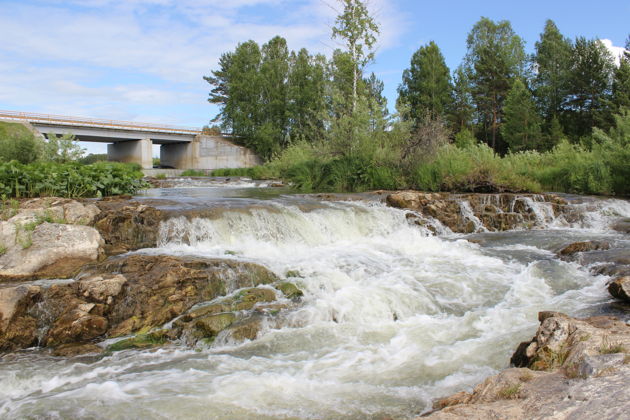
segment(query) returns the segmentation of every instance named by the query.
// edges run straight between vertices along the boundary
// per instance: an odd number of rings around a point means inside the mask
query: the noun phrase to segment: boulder
[[[577,253],[587,252],[591,251],[602,250],[606,250],[610,249],[610,243],[603,241],[585,241],[579,242],[572,243],[562,248],[557,254],[562,258],[570,257]]]
[[[52,223],[45,222],[34,227],[32,231],[21,228],[12,229],[3,226],[1,230],[6,249],[5,253],[0,256],[0,281],[12,281],[39,278],[65,278],[73,276],[83,265],[96,261],[102,256],[103,239],[95,229],[87,226]],[[12,240],[6,240],[6,232],[17,232]]]
[[[616,298],[630,303],[630,276],[623,276],[612,281],[608,286],[608,290],[611,295]]]
[[[96,218],[94,226],[104,238],[105,244],[104,248],[107,255],[116,255],[137,249],[157,247],[159,232],[159,225],[164,216],[163,212],[153,207],[136,202],[120,199],[106,199],[96,202],[102,212]]]

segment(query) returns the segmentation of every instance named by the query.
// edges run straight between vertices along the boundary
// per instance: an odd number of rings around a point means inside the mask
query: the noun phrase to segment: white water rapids
[[[430,407],[432,399],[468,388],[508,365],[509,358],[519,342],[531,338],[536,328],[538,310],[557,310],[575,314],[593,314],[609,299],[605,292],[606,276],[594,276],[576,264],[559,261],[551,250],[559,244],[591,238],[625,241],[629,238],[603,230],[610,216],[630,216],[629,203],[612,200],[581,219],[579,228],[501,233],[485,233],[486,245],[475,244],[454,235],[439,238],[406,220],[405,212],[377,203],[347,202],[322,203],[307,209],[290,200],[273,200],[260,205],[222,211],[216,217],[191,219],[176,217],[161,225],[159,248],[140,252],[229,258],[261,263],[283,278],[289,271],[300,275],[291,279],[305,292],[301,305],[284,317],[282,325],[266,328],[255,341],[239,343],[219,339],[211,348],[191,349],[176,345],[157,350],[129,350],[102,357],[55,358],[33,350],[5,356],[0,364],[0,418],[93,419],[263,419],[412,418]]]

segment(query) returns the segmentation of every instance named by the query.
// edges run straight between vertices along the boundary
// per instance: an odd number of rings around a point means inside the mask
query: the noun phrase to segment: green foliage
[[[273,168],[268,164],[264,165],[246,168],[229,168],[219,169],[213,170],[210,174],[211,176],[224,177],[245,177],[258,180],[264,179],[266,180],[271,179],[278,178]]]
[[[98,162],[106,162],[108,161],[108,157],[107,153],[102,153],[104,154],[88,154],[88,155],[77,160],[79,163],[84,164],[86,165],[91,164]]]
[[[526,58],[523,41],[513,30],[509,21],[502,21],[496,22],[484,17],[476,23],[467,38],[467,53],[465,59],[466,71],[469,78],[478,116],[482,127],[483,135],[495,150],[499,144],[499,127],[502,119],[504,102],[514,80],[518,77],[524,76]]]
[[[43,142],[39,137],[36,137],[24,124],[0,121],[0,162],[7,162],[13,160],[23,163],[30,163],[39,159],[42,156]]]
[[[544,30],[535,46],[536,51],[533,58],[537,70],[533,83],[535,95],[543,116],[549,122],[554,116],[557,120],[563,109],[563,102],[568,93],[572,47],[571,42],[562,35],[552,20],[547,20]]]
[[[190,177],[203,177],[207,176],[206,172],[201,170],[189,169],[185,170],[181,173],[181,176]]]
[[[468,129],[465,128],[459,132],[455,135],[455,139],[454,144],[458,147],[463,149],[472,146],[477,143],[477,141],[472,132]]]
[[[501,128],[501,133],[504,139],[509,146],[510,151],[518,151],[532,149],[536,148],[540,142],[541,138],[540,121],[531,93],[519,78],[514,83],[509,93],[505,102],[504,114],[504,122]]]
[[[95,197],[134,193],[146,186],[142,179],[142,173],[137,165],[103,162],[96,163],[91,165],[81,165],[77,163],[70,163],[64,164],[49,162],[40,162],[25,165],[15,161],[0,164],[0,195],[7,197],[34,197],[45,196],[68,197]]]
[[[453,101],[452,94],[453,88],[451,82],[450,73],[440,49],[432,40],[428,45],[420,47],[412,56],[410,68],[403,71],[402,82],[398,89],[399,100],[409,105],[410,109],[410,116],[419,124],[427,111],[434,116],[444,116]]]
[[[42,160],[60,163],[67,163],[79,160],[85,153],[85,149],[81,148],[73,134],[69,133],[59,137],[53,133],[48,133],[46,142],[44,144],[44,150],[42,156]]]

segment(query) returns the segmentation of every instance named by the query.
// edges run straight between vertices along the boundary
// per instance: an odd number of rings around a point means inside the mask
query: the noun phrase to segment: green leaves
[[[146,186],[142,180],[143,174],[136,165],[107,162],[100,162],[90,165],[82,165],[74,163],[63,164],[50,162],[42,162],[25,165],[15,161],[0,164],[0,195],[11,197],[35,197],[42,196],[73,197],[98,197],[123,194],[133,194]]]

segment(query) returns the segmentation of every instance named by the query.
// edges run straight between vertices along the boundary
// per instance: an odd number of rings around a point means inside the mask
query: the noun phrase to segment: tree
[[[533,57],[533,62],[535,66],[535,76],[533,82],[535,96],[544,117],[549,124],[554,117],[559,118],[561,114],[564,100],[567,94],[572,45],[570,41],[561,34],[552,20],[547,20],[544,30],[535,46],[535,53]]]
[[[456,69],[454,76],[453,93],[453,101],[449,109],[449,119],[454,130],[463,130],[468,128],[472,122],[472,118],[474,109],[473,99],[471,93],[472,89],[468,78],[466,72],[462,66],[461,66]]]
[[[19,123],[0,122],[0,161],[7,161],[15,160],[25,164],[33,162],[39,159],[42,153],[43,143],[39,136],[35,136],[27,127]]]
[[[410,106],[410,115],[416,123],[420,123],[427,111],[434,116],[444,116],[453,101],[452,94],[453,88],[451,82],[450,73],[440,49],[435,42],[431,42],[425,46],[420,47],[413,55],[411,59],[410,68],[403,71],[402,84],[398,87],[399,99]]]
[[[268,123],[270,132],[273,139],[272,153],[281,147],[285,147],[287,143],[289,130],[288,99],[289,53],[285,39],[281,37],[277,36],[262,46],[262,59],[260,71],[261,93],[261,117],[264,123]]]
[[[369,127],[372,132],[381,132],[385,131],[389,114],[387,106],[387,100],[385,96],[383,96],[384,82],[377,78],[375,74],[371,73],[370,77],[364,80],[364,84],[366,88],[367,92],[368,103],[367,103],[370,122]]]
[[[324,115],[326,111],[325,92],[325,57],[321,56],[311,57],[306,49],[301,49],[297,54],[292,52],[290,57],[291,67],[288,84],[288,111],[290,123],[290,141],[305,140],[312,143],[324,137]]]
[[[332,30],[332,39],[339,38],[344,40],[347,51],[352,61],[353,66],[352,71],[352,112],[356,109],[357,104],[358,86],[360,80],[362,80],[362,73],[364,68],[374,57],[373,47],[376,42],[376,37],[379,33],[379,27],[370,15],[365,2],[358,0],[339,0],[344,7],[343,12],[336,17],[335,25]]]
[[[71,133],[66,133],[59,137],[53,133],[48,133],[46,142],[44,144],[44,150],[42,156],[43,160],[46,160],[58,163],[66,163],[79,160],[85,154],[85,149],[80,146],[75,136]]]
[[[504,112],[505,116],[503,125],[501,127],[501,132],[511,151],[518,151],[531,149],[535,149],[538,145],[541,138],[540,123],[535,104],[531,93],[521,80],[517,79],[514,83],[506,99]]]
[[[569,81],[569,91],[564,103],[570,124],[564,125],[575,140],[591,134],[593,127],[597,126],[603,129],[608,129],[612,124],[612,115],[609,108],[614,68],[614,64],[612,56],[606,47],[598,40],[588,40],[583,37],[578,37],[575,42],[572,54]]]
[[[525,72],[525,56],[523,40],[514,33],[510,23],[504,20],[497,23],[483,16],[474,26],[467,38],[467,53],[465,59],[467,74],[472,86],[472,91],[479,119],[484,131],[484,136],[493,149],[497,149],[499,137],[499,129],[502,119],[504,102],[515,78],[523,76]]]
[[[626,50],[621,58],[619,67],[615,70],[612,87],[612,102],[616,112],[620,112],[624,108],[630,108],[630,35],[626,42]]]

